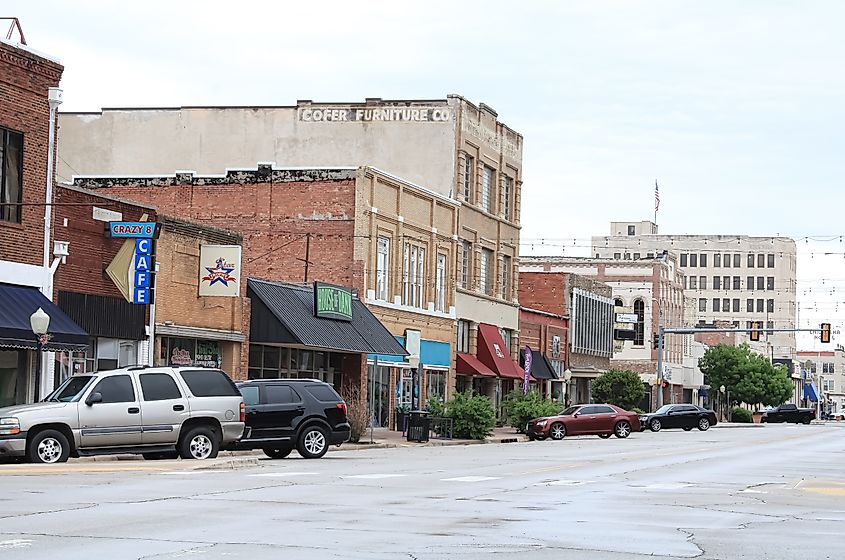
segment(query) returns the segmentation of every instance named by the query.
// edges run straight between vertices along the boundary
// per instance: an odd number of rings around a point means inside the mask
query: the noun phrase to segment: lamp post
[[[566,369],[563,374],[565,383],[564,403],[567,408],[570,402],[569,386],[572,376],[572,372],[570,369]]]
[[[726,412],[727,404],[726,406],[725,396],[726,388],[723,384],[718,388],[721,394],[722,410],[721,412],[723,421],[727,421],[727,416]]]
[[[30,322],[31,328],[36,338],[36,363],[34,388],[35,400],[37,403],[40,399],[42,368],[42,353],[43,347],[49,340],[48,330],[50,321],[50,316],[39,307],[30,317]]]

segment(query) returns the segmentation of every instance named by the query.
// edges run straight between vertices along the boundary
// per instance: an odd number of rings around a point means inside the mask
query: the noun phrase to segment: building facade
[[[52,246],[48,228],[52,206],[48,204],[48,183],[52,183],[48,169],[55,154],[50,145],[52,118],[51,101],[54,106],[60,101],[61,91],[57,89],[64,69],[59,62],[24,45],[0,39],[0,311],[0,406],[36,401],[52,389],[54,354],[82,349],[87,345],[87,334],[51,302],[53,274],[68,251],[67,242]],[[40,308],[50,319],[46,333],[35,333],[29,319]]]
[[[522,346],[521,353],[530,348],[532,355],[532,364],[530,370],[533,387],[537,389],[544,398],[568,405],[568,384],[571,380],[571,370],[568,379],[566,370],[568,345],[569,317],[526,307],[520,307],[520,339]],[[520,366],[526,368],[525,357],[521,354]]]
[[[685,277],[685,295],[694,301],[691,316],[691,323],[729,322],[737,327],[750,328],[753,322],[759,322],[767,329],[794,329],[796,324],[796,248],[794,240],[782,237],[754,237],[738,235],[658,235],[656,223],[648,222],[612,222],[610,236],[592,237],[592,252],[598,258],[628,261],[651,258],[665,251],[674,256]],[[795,333],[770,331],[765,334],[770,358],[793,358],[796,351]],[[745,334],[741,339],[749,340]]]
[[[823,414],[840,415],[845,411],[845,350],[841,346],[832,351],[798,351],[797,358],[800,369],[805,379],[805,385],[811,384],[815,387],[820,398],[820,409]],[[815,406],[810,394],[813,391],[805,391],[802,401],[803,406]]]

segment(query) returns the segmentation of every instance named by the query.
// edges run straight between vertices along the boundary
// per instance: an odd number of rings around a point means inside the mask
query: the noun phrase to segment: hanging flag
[[[660,201],[659,190],[658,185],[656,180],[655,183],[655,195],[654,193],[655,199],[655,212],[657,212],[659,208]]]

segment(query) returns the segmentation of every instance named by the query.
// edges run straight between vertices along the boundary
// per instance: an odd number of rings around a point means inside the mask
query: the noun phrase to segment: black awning
[[[60,309],[50,301],[36,288],[5,284],[0,284],[0,346],[27,349],[37,349],[36,337],[31,328],[30,317],[40,307],[50,318],[48,333],[51,339],[42,348],[48,351],[71,351],[84,350],[88,344],[88,334],[81,328]]]
[[[72,292],[58,291],[57,304],[69,317],[92,337],[100,337],[135,340],[143,340],[147,338],[146,331],[146,318],[147,306],[133,304],[120,297],[109,297]]]
[[[532,350],[531,376],[536,380],[542,380],[557,379],[558,377],[553,367],[546,356],[541,352],[536,350]],[[524,369],[524,353],[520,352],[520,364]]]
[[[407,356],[405,349],[356,296],[352,299],[353,320],[346,321],[315,317],[313,287],[249,279],[247,294],[252,299],[250,342],[294,344],[343,352]]]

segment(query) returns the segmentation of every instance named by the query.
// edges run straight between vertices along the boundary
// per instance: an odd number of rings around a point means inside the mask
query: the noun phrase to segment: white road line
[[[33,541],[28,539],[14,539],[8,540],[0,541],[0,549],[16,549],[30,547]]]
[[[313,472],[275,472],[271,473],[266,473],[250,474],[249,477],[269,477],[280,478],[302,476],[318,475],[321,473]]]
[[[376,473],[372,474],[352,475],[341,476],[338,478],[345,479],[381,479],[403,477],[408,476],[407,474],[387,473]]]
[[[645,485],[646,486],[635,485],[632,487],[637,488],[655,490],[672,490],[686,488],[694,485],[687,483],[655,483],[657,484]]]
[[[554,480],[536,484],[536,486],[547,486],[551,485],[556,486],[575,486],[589,484],[595,482],[593,481],[564,480]]]
[[[460,477],[441,479],[441,481],[456,482],[480,482],[484,481],[497,480],[503,477],[474,476],[463,476],[465,477]]]

